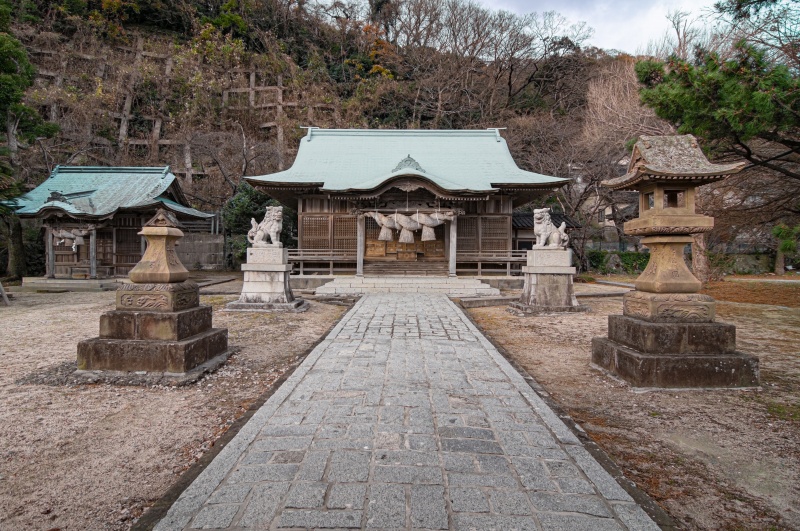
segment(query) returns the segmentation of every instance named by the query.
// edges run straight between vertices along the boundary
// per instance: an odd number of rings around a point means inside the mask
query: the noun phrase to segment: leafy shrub
[[[609,258],[613,255],[617,257],[621,266],[625,273],[632,274],[643,271],[646,267],[649,261],[650,253],[631,252],[633,251],[621,252],[613,252],[598,250],[592,250],[587,252],[587,256],[590,270],[595,271],[605,274],[612,272],[612,270],[609,266]]]

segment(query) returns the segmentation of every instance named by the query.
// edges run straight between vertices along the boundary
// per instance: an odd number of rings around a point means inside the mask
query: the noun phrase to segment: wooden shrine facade
[[[329,199],[318,195],[300,196],[298,203],[298,250],[290,250],[290,257],[296,263],[295,272],[299,274],[348,273],[378,275],[383,272],[398,271],[432,274],[478,274],[478,269],[508,274],[508,265],[524,261],[524,253],[514,253],[512,249],[512,198],[508,196],[490,199],[456,200],[442,201],[422,188],[410,193],[393,188],[372,201],[337,199]],[[391,241],[380,241],[379,236],[381,228],[375,220],[366,213],[379,212],[386,215],[397,213],[411,216],[419,212],[435,216],[439,212],[455,212],[455,218],[434,228],[435,240],[422,241],[420,231],[414,232],[414,243],[400,243],[396,237]]]
[[[513,249],[513,209],[553,191],[568,180],[523,171],[516,167],[498,130],[473,131],[322,130],[313,129],[301,140],[297,160],[289,170],[269,175],[245,178],[249,183],[298,212],[298,249],[288,252],[296,274],[325,274],[388,275],[399,273],[443,275],[499,273],[508,274],[525,261],[525,253]],[[418,228],[407,231],[393,225],[395,218],[434,220],[427,230]],[[391,218],[383,227],[377,220]]]

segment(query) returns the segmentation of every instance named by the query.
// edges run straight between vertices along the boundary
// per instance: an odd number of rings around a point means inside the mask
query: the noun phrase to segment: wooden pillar
[[[118,275],[117,267],[118,261],[117,253],[116,228],[112,228],[112,255],[113,273],[114,277]]]
[[[450,223],[450,233],[449,238],[450,242],[449,249],[449,277],[456,277],[457,253],[457,218],[455,215]]]
[[[90,271],[90,279],[97,279],[97,254],[96,250],[97,240],[97,232],[96,228],[92,228],[90,232],[90,245],[89,249]]]
[[[47,228],[46,233],[46,244],[47,260],[46,265],[47,273],[46,271],[47,278],[55,278],[55,254],[53,238],[53,232],[51,228]]]
[[[365,216],[362,214],[357,214],[357,262],[356,277],[363,277],[363,269],[365,249]]]

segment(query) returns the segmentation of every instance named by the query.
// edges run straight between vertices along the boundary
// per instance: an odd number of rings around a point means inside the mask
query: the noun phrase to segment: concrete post
[[[457,218],[455,215],[450,223],[450,229],[449,262],[449,277],[456,277],[457,243]]]
[[[97,279],[97,255],[96,251],[97,235],[97,230],[93,227],[90,232],[90,245],[89,249],[90,271],[90,279]]]
[[[365,249],[365,216],[362,214],[357,214],[357,264],[356,277],[363,277],[363,269]]]

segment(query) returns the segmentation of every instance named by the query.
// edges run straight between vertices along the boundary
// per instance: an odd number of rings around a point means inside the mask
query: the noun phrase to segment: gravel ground
[[[57,529],[61,530],[126,529],[188,469],[248,407],[307,352],[344,312],[344,307],[312,302],[309,310],[301,314],[269,314],[221,312],[225,303],[237,297],[229,295],[203,295],[200,302],[214,306],[214,327],[228,327],[230,344],[241,349],[221,369],[196,384],[181,388],[72,384],[69,376],[75,365],[77,341],[98,335],[100,314],[114,307],[114,292],[100,293],[16,294],[11,307],[0,307],[0,404],[0,529]]]
[[[590,338],[607,334],[607,315],[622,313],[621,298],[581,299],[593,310],[589,313],[515,317],[500,307],[470,309],[471,316],[487,334],[540,383],[633,480],[686,529],[800,529],[800,319],[800,308],[721,302],[717,305],[719,320],[736,324],[738,349],[761,357],[762,390],[670,391],[635,393],[625,384],[590,367]]]

